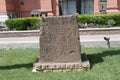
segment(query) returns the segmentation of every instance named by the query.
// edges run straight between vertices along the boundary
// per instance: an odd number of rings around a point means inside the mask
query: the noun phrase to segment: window
[[[77,12],[76,5],[76,0],[62,0],[64,1],[59,1],[59,9],[60,15],[71,15]]]

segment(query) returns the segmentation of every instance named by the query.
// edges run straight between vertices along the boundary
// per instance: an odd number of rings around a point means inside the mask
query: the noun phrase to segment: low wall
[[[83,29],[79,29],[79,33],[82,35],[103,35],[116,34],[120,34],[120,28],[87,28]],[[1,31],[0,34],[0,38],[14,37],[32,37],[30,36],[35,37],[39,36],[39,30],[33,30],[31,31]]]
[[[103,35],[116,34],[120,34],[120,27],[117,27],[113,28],[89,28],[83,29],[79,29],[80,34],[83,35]]]
[[[39,30],[33,30],[29,31],[6,31],[0,32],[0,38],[14,37],[35,37],[39,36]]]

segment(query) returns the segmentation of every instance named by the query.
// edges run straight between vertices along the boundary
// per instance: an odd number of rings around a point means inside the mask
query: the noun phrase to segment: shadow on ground
[[[109,56],[120,55],[120,50],[112,51],[114,50],[110,51],[104,51],[101,53],[88,54],[87,56],[90,62],[91,66],[91,69],[93,65],[99,63],[103,62],[103,60],[104,62],[103,57]]]
[[[33,67],[33,63],[28,63],[24,64],[17,64],[4,66],[0,66],[0,70],[6,70],[13,69],[24,68],[28,68],[28,69]]]
[[[90,54],[87,55],[91,65],[91,69],[93,65],[99,63],[103,62],[103,60],[104,62],[103,57],[109,56],[120,55],[120,50],[116,50],[118,51],[103,51],[102,53],[98,53]],[[33,64],[34,63],[25,63],[23,64],[17,64],[4,66],[0,66],[0,70],[7,70],[12,69],[25,68],[32,68]]]

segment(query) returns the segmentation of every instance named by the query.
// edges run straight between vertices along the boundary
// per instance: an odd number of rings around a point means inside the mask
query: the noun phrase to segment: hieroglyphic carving
[[[72,62],[79,62],[81,61],[79,41],[78,39],[79,35],[78,29],[78,25],[76,17],[68,16],[58,16],[56,17],[47,17],[43,18],[41,25],[44,28],[40,29],[42,30],[40,34],[41,34],[40,37],[40,62],[51,62],[55,63],[57,62],[61,63]]]

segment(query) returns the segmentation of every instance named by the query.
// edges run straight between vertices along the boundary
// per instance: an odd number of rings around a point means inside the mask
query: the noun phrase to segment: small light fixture
[[[24,5],[24,2],[22,1],[19,3],[22,5]]]
[[[108,48],[110,48],[110,38],[108,37],[104,37],[104,40],[106,40]]]

